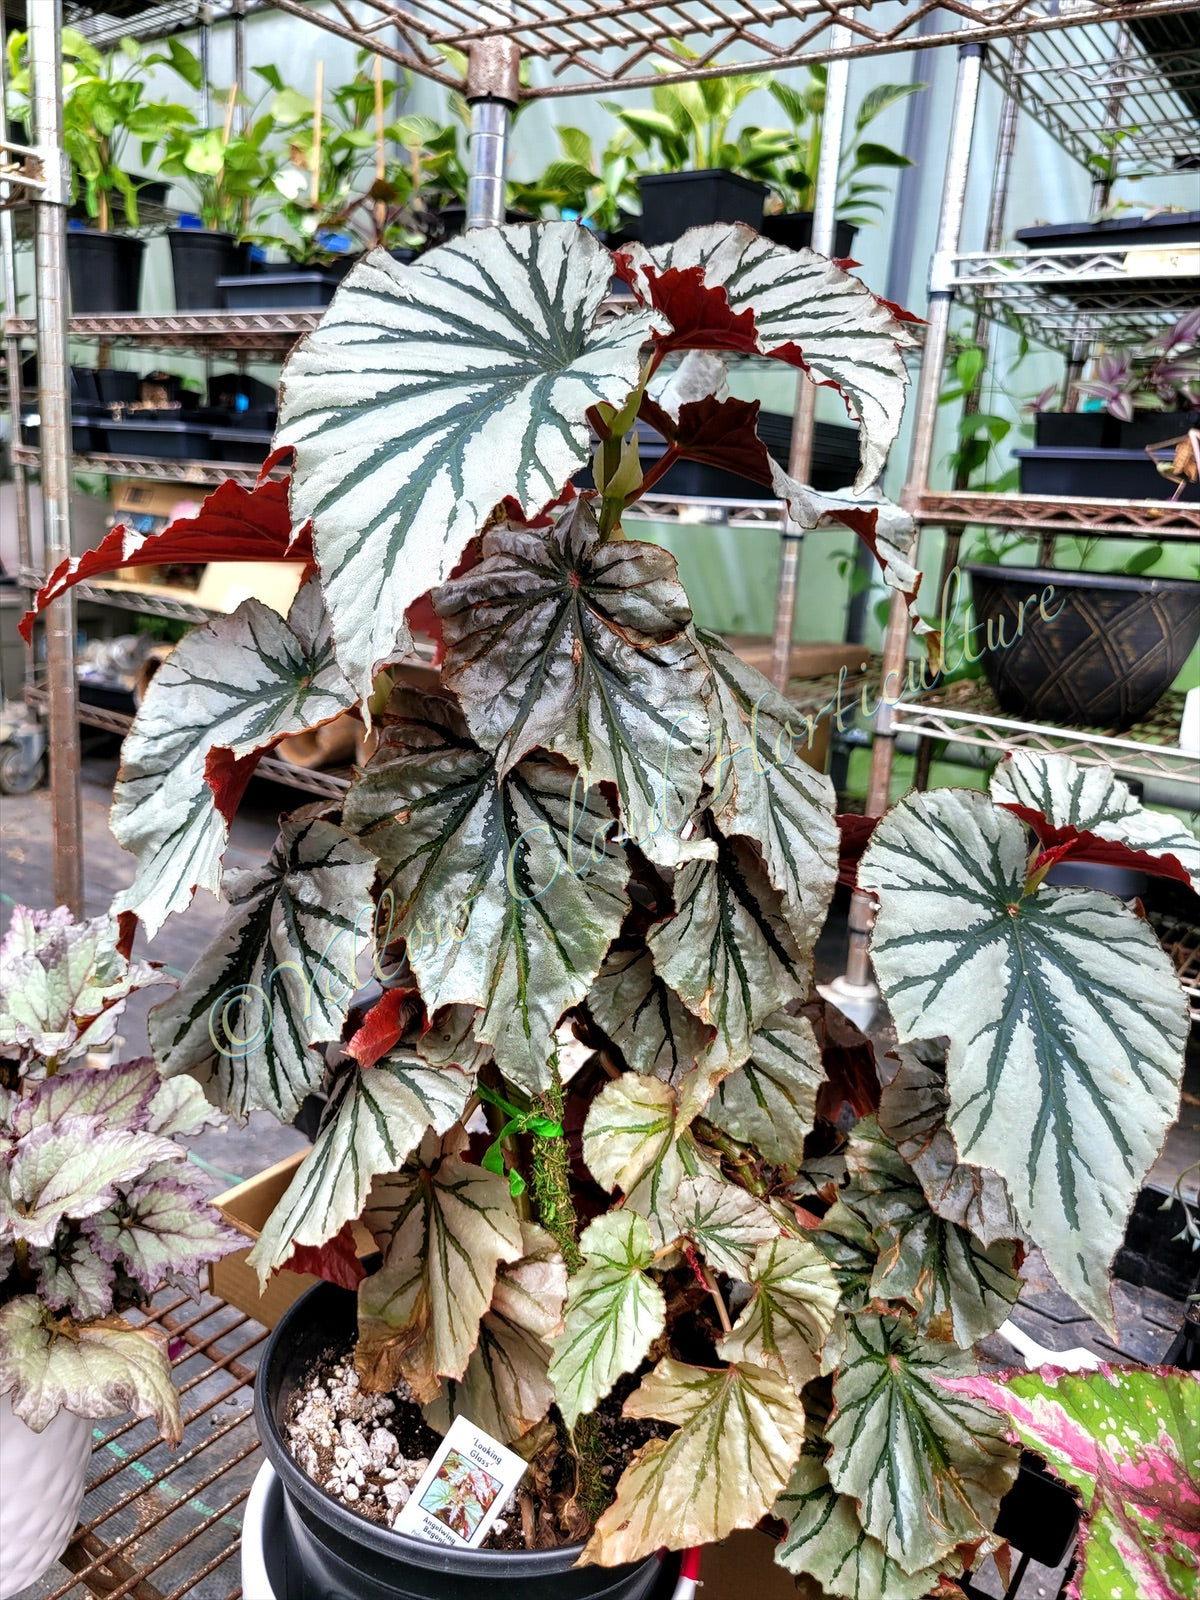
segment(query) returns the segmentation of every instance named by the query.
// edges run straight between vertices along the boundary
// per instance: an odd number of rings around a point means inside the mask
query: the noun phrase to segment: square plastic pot
[[[642,204],[640,235],[642,243],[651,247],[672,242],[689,228],[715,223],[746,223],[755,228],[762,227],[766,185],[720,169],[679,173],[639,175],[638,183]]]
[[[135,313],[139,306],[141,275],[145,241],[127,235],[72,228],[67,231],[67,255],[72,314],[77,316]]]

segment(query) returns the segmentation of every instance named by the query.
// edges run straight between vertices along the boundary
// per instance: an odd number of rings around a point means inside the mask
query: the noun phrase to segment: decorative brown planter
[[[1003,710],[1026,720],[1123,730],[1145,716],[1168,690],[1200,635],[1200,583],[1188,580],[968,564],[980,642],[987,638],[986,625],[991,620],[994,638],[1003,634],[1005,648],[989,648],[982,657],[986,676]],[[1041,594],[1049,584],[1054,587],[1043,616],[1036,605],[1024,605],[1024,626],[1018,635],[1022,603]]]

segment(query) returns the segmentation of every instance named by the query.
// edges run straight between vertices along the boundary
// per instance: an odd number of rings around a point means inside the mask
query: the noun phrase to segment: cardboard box
[[[224,1257],[209,1267],[209,1291],[269,1328],[274,1328],[284,1313],[301,1295],[320,1281],[315,1275],[282,1270],[274,1275],[260,1294],[257,1275],[246,1259],[272,1210],[282,1197],[308,1151],[301,1151],[216,1197],[213,1202],[228,1223],[247,1237],[247,1246]],[[354,1226],[360,1258],[377,1249],[372,1238],[360,1224]]]
[[[133,480],[120,482],[114,485],[110,498],[114,512],[121,514],[122,520],[143,517],[158,519],[164,524],[177,518],[195,515],[210,489],[182,484],[150,483]]]
[[[752,1595],[755,1600],[796,1600],[796,1579],[774,1561],[775,1541],[767,1535],[753,1530],[741,1530],[719,1543],[705,1546],[701,1559],[702,1600],[741,1600]]]
[[[299,587],[305,564],[299,561],[211,562],[206,566],[195,596],[196,603],[212,610],[227,613],[233,612],[245,599],[252,597],[283,615],[287,613]]]

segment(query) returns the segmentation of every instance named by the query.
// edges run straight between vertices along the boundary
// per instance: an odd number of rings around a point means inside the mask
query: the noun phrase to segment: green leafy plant
[[[509,182],[509,203],[543,216],[548,210],[556,217],[576,218],[606,233],[618,233],[627,219],[640,213],[633,137],[627,133],[616,135],[598,155],[589,134],[577,128],[557,127],[562,157],[550,162],[538,178],[528,183]]]
[[[159,171],[185,187],[205,228],[235,233],[248,233],[252,205],[272,183],[279,168],[280,156],[271,141],[276,126],[274,116],[260,112],[261,100],[252,106],[241,96],[244,113],[241,130],[233,126],[239,99],[236,88],[221,89],[214,86],[211,91],[214,102],[225,109],[222,123],[201,129],[190,115],[165,132],[159,157]],[[178,44],[171,64],[186,74],[189,82],[199,79],[200,62]],[[255,68],[256,73],[274,87],[274,70]]]
[[[334,89],[321,116],[318,141],[316,107],[310,98],[284,84],[276,68],[256,69],[275,91],[269,113],[288,140],[288,158],[272,179],[281,201],[280,213],[290,230],[288,253],[299,263],[327,262],[337,256],[377,247],[421,247],[444,236],[439,214],[449,204],[466,204],[467,175],[460,148],[465,112],[445,125],[415,112],[381,125],[378,115],[380,104],[395,95],[397,84],[385,80],[379,85],[363,71],[364,55],[355,79]],[[385,146],[400,145],[404,155],[386,160],[382,176],[377,169],[377,152],[381,135]]]
[[[737,172],[766,183],[774,172],[776,163],[790,147],[785,131],[748,127],[735,137],[730,126],[745,100],[769,84],[766,75],[742,75],[689,82],[668,81],[653,88],[651,108],[632,108],[606,102],[607,107],[653,162],[653,170],[668,172],[720,169]],[[696,60],[696,53],[677,40],[670,47],[682,60]]]
[[[651,109],[607,105],[660,172],[724,169],[769,185],[771,210],[788,211],[811,209],[821,154],[827,79],[825,66],[813,66],[806,86],[798,89],[777,76],[748,75],[656,86]],[[865,136],[871,124],[890,107],[926,86],[919,83],[879,85],[864,97],[855,116],[851,137],[841,156],[837,211],[839,219],[859,227],[882,209],[883,185],[864,182],[863,174],[878,168],[910,167],[910,158]],[[788,118],[785,127],[748,126],[735,136],[729,130],[745,99],[765,89]],[[684,59],[695,59],[694,53],[676,41],[671,48]]]
[[[774,206],[783,211],[811,209],[821,155],[827,76],[826,66],[812,66],[806,88],[796,90],[781,77],[773,77],[768,88],[789,119],[787,147],[781,151],[769,178]],[[913,164],[910,158],[890,147],[865,137],[871,124],[889,108],[927,87],[924,83],[880,84],[864,96],[855,115],[850,139],[841,154],[836,209],[838,218],[859,227],[872,220],[871,213],[882,213],[886,186],[864,180],[864,175],[878,169],[906,168]]]
[[[188,635],[151,682],[127,743],[112,819],[138,870],[118,905],[156,928],[219,876],[229,817],[260,753],[287,734],[358,706],[378,724],[378,746],[343,798],[285,816],[271,861],[225,882],[230,919],[176,993],[150,1014],[153,1049],[168,1078],[191,1074],[222,1109],[291,1115],[310,1091],[329,1095],[316,1140],[253,1250],[264,1278],[301,1250],[333,1271],[361,1217],[382,1255],[358,1288],[357,1370],[370,1389],[405,1383],[434,1427],[463,1412],[534,1460],[574,1463],[543,1500],[540,1538],[587,1540],[582,1559],[609,1566],[720,1538],[773,1512],[787,1525],[778,1559],[837,1596],[916,1600],[984,1553],[1018,1460],[1001,1413],[937,1380],[975,1375],[972,1346],[1009,1316],[1029,1242],[1078,1302],[1112,1329],[1109,1268],[1136,1192],[1179,1106],[1187,1007],[1170,963],[1139,914],[1108,894],[1046,886],[1051,862],[1098,848],[1176,877],[1200,871],[1197,842],[1171,819],[1145,812],[1109,773],[1029,754],[1004,763],[991,790],[910,794],[875,826],[857,880],[879,903],[872,955],[902,1048],[884,1060],[812,992],[813,956],[839,873],[852,873],[828,780],[799,759],[806,719],[717,636],[696,626],[669,552],[625,536],[624,511],[655,479],[637,460],[635,418],[663,433],[667,457],[711,460],[773,487],[805,527],[841,520],[863,538],[912,612],[911,522],[870,492],[901,422],[907,323],[833,262],[771,245],[740,225],[698,229],[665,248],[608,253],[583,227],[553,223],[479,230],[402,268],[378,252],[354,270],[286,368],[278,443],[294,451],[289,510],[280,485],[217,492],[196,517],[138,545],[111,534],[106,552],[53,575],[48,595],[104,566],[207,540],[206,549],[317,560],[286,621],[254,601]],[[779,360],[839,389],[861,421],[858,493],[824,497],[787,478],[756,437],[757,406],[727,397],[728,350]],[[597,1410],[633,1378],[624,1413],[664,1424],[619,1475],[607,1474]],[[437,681],[411,667],[414,632],[437,642]],[[606,303],[614,269],[634,292],[617,316]],[[593,429],[593,490],[574,490]],[[384,992],[355,996],[370,963]]]
[[[116,1313],[145,1304],[169,1275],[190,1275],[239,1246],[239,1237],[207,1206],[203,1192],[178,1177],[185,1152],[174,1138],[194,1132],[210,1118],[210,1108],[190,1080],[164,1083],[151,1059],[95,1066],[89,1053],[111,1040],[123,1003],[134,990],[166,981],[154,967],[130,963],[118,948],[118,926],[108,916],[74,924],[65,908],[43,913],[17,906],[0,951],[0,1393],[9,1395],[15,1414],[39,1432],[61,1408],[95,1419],[129,1410],[156,1418],[166,1438],[177,1443],[182,1429],[164,1336],[156,1330],[131,1327]]]
[[[109,231],[112,220],[112,194],[119,193],[127,223],[138,226],[137,185],[126,169],[126,149],[132,140],[140,141],[142,162],[148,161],[163,138],[194,119],[185,106],[146,99],[146,73],[159,64],[171,65],[194,88],[200,83],[197,60],[178,40],[168,40],[163,50],[147,50],[130,37],[122,39],[117,49],[104,55],[76,30],[64,28],[62,39],[63,143],[71,164],[73,199],[81,192],[88,212],[103,233]],[[8,39],[9,113],[30,129],[28,46],[27,34],[15,31]]]

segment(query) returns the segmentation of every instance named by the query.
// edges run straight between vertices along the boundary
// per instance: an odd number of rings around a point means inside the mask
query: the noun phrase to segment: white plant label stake
[[[476,1548],[482,1544],[526,1472],[527,1462],[462,1416],[456,1417],[431,1461],[393,1525],[395,1531],[444,1546]]]

